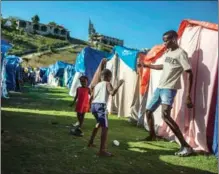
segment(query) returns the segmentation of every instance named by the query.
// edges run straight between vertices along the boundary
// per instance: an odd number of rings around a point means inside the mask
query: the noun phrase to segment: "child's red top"
[[[81,113],[85,113],[89,111],[89,88],[85,87],[79,87],[78,89],[77,87],[77,91],[78,97],[76,107],[76,112]]]

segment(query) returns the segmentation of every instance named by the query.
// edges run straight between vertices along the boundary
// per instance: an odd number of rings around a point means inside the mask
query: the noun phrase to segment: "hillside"
[[[62,50],[53,50],[53,52],[49,51],[44,52],[40,54],[39,53],[35,54],[28,55],[22,56],[23,60],[24,60],[23,64],[24,66],[39,67],[45,67],[49,65],[53,64],[57,61],[59,60],[62,61],[69,63],[74,63],[77,55],[85,46],[86,45],[76,45],[74,47]]]
[[[103,51],[111,52],[112,48],[110,46],[103,44],[97,46],[91,45],[87,42],[79,39],[73,38],[68,39],[70,40],[62,40],[57,38],[53,38],[35,34],[28,33],[21,30],[18,30],[11,28],[2,27],[2,37],[7,40],[14,46],[10,49],[9,54],[18,56],[22,57],[24,61],[23,64],[24,66],[39,67],[44,67],[54,63],[59,60],[70,63],[74,63],[77,55],[84,47],[89,46],[96,48]]]
[[[7,28],[3,27],[2,30],[2,37],[7,40],[13,45],[12,49],[10,49],[9,54],[19,56],[23,58],[24,62],[23,64],[26,66],[38,67],[39,66],[47,66],[54,63],[58,60],[64,61],[70,63],[74,63],[77,53],[81,51],[85,46],[88,46],[88,43],[79,39],[74,38],[70,38],[70,40],[63,40],[56,38],[47,37],[35,34],[27,33],[23,31],[16,30],[11,28]],[[38,55],[36,53],[43,53]],[[31,58],[30,59],[30,55],[32,54]],[[73,44],[75,45],[73,48]]]

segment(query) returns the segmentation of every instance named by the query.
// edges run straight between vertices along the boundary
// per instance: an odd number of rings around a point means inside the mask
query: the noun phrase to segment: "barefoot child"
[[[73,101],[72,105],[74,105],[77,100],[75,111],[77,112],[78,123],[79,122],[78,128],[81,129],[82,126],[84,121],[84,117],[86,113],[87,112],[88,112],[90,107],[89,102],[90,89],[87,86],[88,82],[88,78],[85,76],[81,76],[80,79],[81,87],[78,87],[76,91],[76,95]]]
[[[102,81],[97,84],[94,88],[94,90],[91,97],[92,102],[91,109],[92,113],[96,119],[97,121],[97,123],[94,129],[93,130],[88,146],[90,147],[94,146],[93,143],[95,137],[100,126],[102,128],[101,139],[100,149],[98,155],[105,156],[112,156],[112,154],[106,151],[106,145],[108,128],[108,124],[107,105],[108,99],[109,95],[110,95],[114,96],[117,92],[119,88],[123,83],[125,81],[121,80],[120,79],[118,86],[114,89],[111,84],[110,82],[112,77],[112,74],[110,70],[106,69],[102,71],[101,75],[102,79],[101,78]]]

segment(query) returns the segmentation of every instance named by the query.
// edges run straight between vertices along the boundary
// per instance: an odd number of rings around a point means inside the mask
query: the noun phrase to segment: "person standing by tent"
[[[157,109],[160,104],[162,105],[162,117],[165,122],[170,128],[179,140],[181,145],[181,147],[179,151],[175,153],[175,155],[182,156],[187,156],[191,154],[193,150],[190,146],[185,140],[177,124],[171,117],[170,112],[171,114],[172,105],[174,101],[174,97],[176,96],[177,90],[181,88],[180,77],[184,70],[187,74],[188,84],[186,103],[188,108],[192,108],[193,106],[191,99],[191,90],[193,79],[193,75],[187,54],[182,48],[180,48],[177,42],[178,36],[177,31],[171,30],[163,34],[163,39],[165,46],[167,50],[164,55],[164,61],[163,65],[159,65],[143,64],[144,67],[153,69],[158,70],[163,70],[163,72],[160,80],[159,85],[154,94],[151,100],[146,108],[146,116],[149,128],[149,136],[143,140],[150,141],[155,140],[156,136],[154,128],[153,112]]]
[[[112,154],[106,151],[106,144],[108,132],[108,119],[107,106],[109,95],[110,95],[114,96],[117,92],[120,86],[123,84],[124,80],[120,80],[118,86],[114,89],[111,84],[110,82],[112,78],[112,72],[108,69],[104,69],[101,74],[102,80],[101,78],[102,81],[97,84],[94,88],[90,101],[92,101],[91,108],[92,113],[96,119],[97,123],[94,128],[89,142],[87,147],[91,147],[94,146],[93,142],[100,126],[102,128],[100,149],[98,155],[103,156],[112,156]]]
[[[15,80],[16,84],[15,91],[20,92],[21,91],[22,77],[22,69],[20,65],[19,64],[16,68],[15,75]]]
[[[41,81],[40,75],[40,71],[39,67],[37,67],[35,73],[35,81],[36,83],[40,83]]]
[[[36,76],[35,72],[33,68],[31,68],[30,71],[30,76],[29,74],[30,82],[32,87],[35,86],[35,76]]]

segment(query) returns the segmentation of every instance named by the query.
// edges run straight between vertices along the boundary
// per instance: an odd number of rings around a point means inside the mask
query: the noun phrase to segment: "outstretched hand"
[[[121,86],[124,82],[123,78],[122,80],[119,81],[119,85]]]
[[[192,109],[194,105],[193,104],[190,96],[187,96],[186,101],[186,103],[187,107],[191,109],[191,107]]]
[[[104,65],[105,64],[106,64],[108,60],[105,58],[102,59]]]

